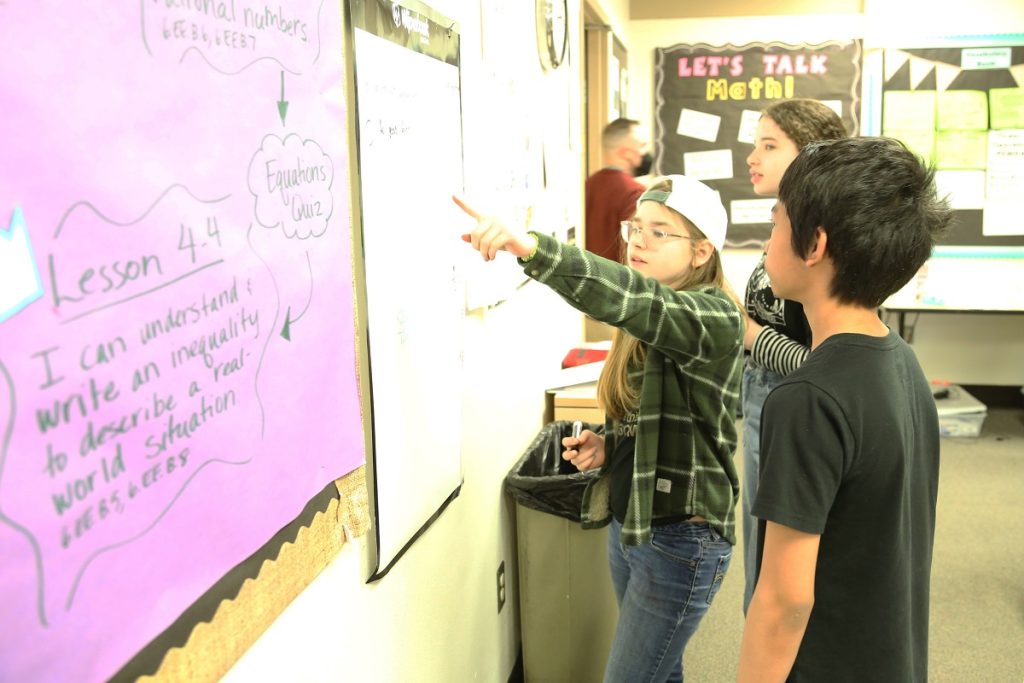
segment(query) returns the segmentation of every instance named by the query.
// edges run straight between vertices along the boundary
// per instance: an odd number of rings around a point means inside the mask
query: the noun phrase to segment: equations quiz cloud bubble
[[[296,134],[289,134],[283,140],[273,134],[268,134],[251,160],[248,171],[248,184],[250,192],[255,196],[255,214],[258,224],[268,228],[280,226],[285,238],[302,240],[320,236],[324,233],[333,210],[333,197],[331,191],[334,173],[332,161],[323,151],[319,144],[312,140],[303,140]]]

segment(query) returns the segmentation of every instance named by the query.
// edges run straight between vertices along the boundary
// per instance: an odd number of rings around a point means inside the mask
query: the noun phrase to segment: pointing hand
[[[481,254],[485,261],[492,261],[499,251],[506,251],[519,258],[530,255],[536,249],[537,243],[536,237],[527,233],[517,233],[508,229],[494,217],[483,215],[473,209],[458,197],[452,196],[453,201],[467,214],[477,222],[476,228],[471,232],[462,235],[462,239],[470,244]]]

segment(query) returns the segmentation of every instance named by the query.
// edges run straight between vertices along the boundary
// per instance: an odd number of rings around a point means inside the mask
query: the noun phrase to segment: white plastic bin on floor
[[[936,397],[936,405],[939,421],[940,435],[944,437],[979,437],[987,412],[987,407],[958,385],[950,385],[938,390]],[[933,393],[937,392],[933,387]]]

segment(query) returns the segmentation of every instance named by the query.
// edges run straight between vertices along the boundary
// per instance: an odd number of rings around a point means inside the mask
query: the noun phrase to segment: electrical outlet
[[[505,564],[503,560],[499,565],[496,576],[497,592],[497,604],[498,612],[500,613],[505,603],[506,593],[506,587]]]

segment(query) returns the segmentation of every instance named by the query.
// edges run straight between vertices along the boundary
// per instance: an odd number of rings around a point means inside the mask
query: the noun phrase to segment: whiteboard
[[[465,301],[459,266],[462,245],[456,226],[463,224],[450,197],[463,188],[459,40],[454,24],[421,5],[400,6],[389,2],[353,0],[350,5],[352,14],[362,240],[365,271],[365,303],[372,420],[372,495],[375,520],[376,566],[370,579],[382,577],[411,543],[457,494],[461,481],[462,329]]]

